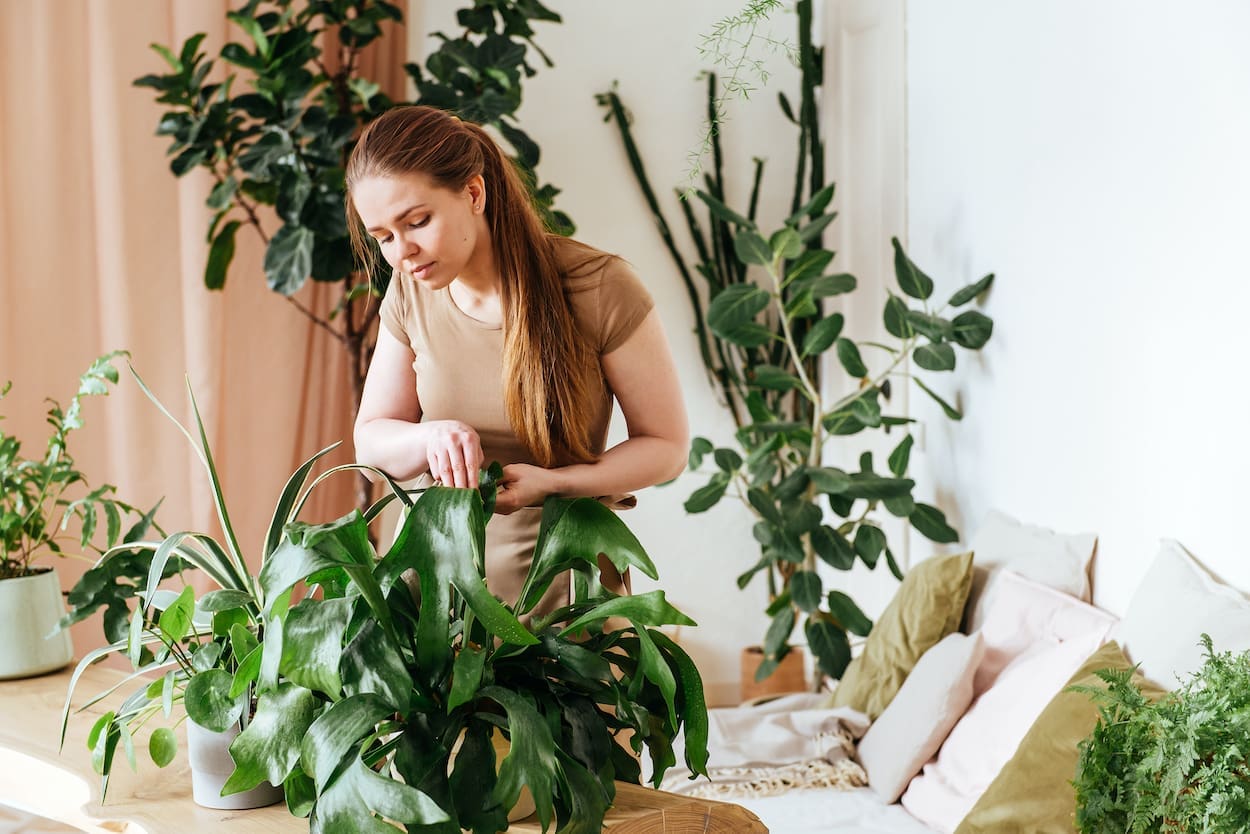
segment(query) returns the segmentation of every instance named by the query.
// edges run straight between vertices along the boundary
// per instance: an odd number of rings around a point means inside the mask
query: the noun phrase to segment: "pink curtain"
[[[205,422],[234,526],[254,569],[269,517],[287,476],[314,451],[343,440],[331,463],[350,461],[352,402],[345,358],[338,344],[264,284],[258,236],[240,228],[236,258],[223,293],[203,288],[210,181],[203,171],[179,180],[169,172],[165,138],[153,135],[160,111],[151,90],[132,87],[132,80],[165,67],[149,43],[177,46],[197,31],[209,34],[203,49],[214,56],[228,34],[225,13],[235,4],[218,0],[0,0],[0,384],[12,379],[13,391],[0,405],[6,429],[21,438],[28,456],[43,450],[45,397],[69,401],[79,375],[95,356],[112,349],[128,349],[135,368],[184,425],[192,420],[183,377],[189,377]],[[84,407],[85,428],[71,437],[70,450],[94,484],[113,483],[123,498],[144,506],[166,498],[159,517],[166,529],[219,532],[206,476],[182,435],[145,398],[126,372],[108,399],[92,398]],[[370,56],[375,78],[396,97],[403,96],[404,33],[399,27],[379,44],[387,51]],[[352,477],[343,475],[310,504],[308,518],[325,521],[353,507]],[[90,620],[74,632],[78,655],[102,641],[99,624]],[[302,304],[322,311],[333,301],[326,287],[309,285],[299,295]],[[88,563],[49,558],[68,587]]]

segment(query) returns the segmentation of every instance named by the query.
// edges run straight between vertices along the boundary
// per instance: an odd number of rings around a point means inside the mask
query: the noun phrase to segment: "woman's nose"
[[[414,239],[405,236],[399,238],[399,258],[402,263],[416,257],[421,252],[420,247]]]

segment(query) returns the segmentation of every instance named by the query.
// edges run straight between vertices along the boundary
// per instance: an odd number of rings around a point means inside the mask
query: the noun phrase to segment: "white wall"
[[[685,179],[688,153],[697,146],[706,85],[694,79],[704,65],[697,52],[700,34],[744,5],[736,0],[636,0],[627,4],[606,0],[547,3],[565,18],[562,24],[536,24],[536,40],[556,64],[525,81],[521,123],[542,148],[541,178],[564,189],[557,202],[578,224],[577,238],[625,257],[634,265],[654,297],[672,345],[686,397],[692,432],[726,444],[732,438],[732,421],[715,400],[699,358],[691,311],[681,279],[660,239],[630,171],[614,126],[606,123],[593,97],[619,79],[622,98],[634,116],[635,137],[676,237],[690,249],[672,187]],[[760,641],[767,624],[763,583],[739,592],[734,579],[758,558],[758,546],[750,536],[751,516],[728,500],[704,515],[687,516],[681,503],[704,479],[685,474],[673,485],[648,489],[639,496],[639,507],[624,516],[656,562],[667,596],[701,625],[681,633],[681,641],[699,663],[712,703],[736,700],[739,648]],[[762,202],[761,222],[775,224],[787,213],[796,136],[776,107],[777,90],[797,90],[797,72],[779,55],[768,62],[775,73],[766,91],[731,105],[732,122],[726,127],[726,165],[730,202],[746,206],[752,156],[769,157],[768,192]],[[425,0],[412,18],[412,32],[457,32],[453,13],[463,0]],[[794,15],[778,15],[775,33],[793,38]],[[434,41],[413,36],[414,55],[435,47]],[[654,588],[644,577],[635,577],[635,591]],[[624,438],[618,417],[611,437]]]
[[[1095,576],[1095,601],[1121,614],[1163,536],[1176,538],[1226,581],[1250,589],[1244,519],[1250,456],[1244,332],[1250,292],[1243,241],[1250,222],[1250,6],[1241,2],[1200,3],[952,0],[908,3],[909,235],[913,257],[938,281],[940,297],[991,270],[999,276],[985,309],[995,320],[995,335],[981,359],[967,362],[939,390],[956,393],[968,412],[962,425],[950,426],[914,395],[912,402],[927,423],[926,479],[966,533],[990,506],[1063,531],[1093,531],[1101,536]]]

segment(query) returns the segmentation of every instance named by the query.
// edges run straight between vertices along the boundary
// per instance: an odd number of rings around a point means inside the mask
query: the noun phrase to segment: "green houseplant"
[[[364,274],[351,253],[343,201],[345,163],[360,127],[396,103],[360,71],[362,51],[384,35],[382,23],[403,20],[400,7],[382,0],[316,0],[302,4],[283,0],[249,0],[227,16],[242,36],[223,45],[218,56],[227,73],[219,78],[220,66],[200,50],[205,36],[198,33],[176,48],[154,45],[170,71],[142,76],[134,84],[152,89],[165,109],[156,133],[170,137],[171,170],[178,178],[198,169],[209,171],[215,185],[206,203],[213,213],[207,232],[209,248],[204,278],[207,289],[222,290],[234,255],[237,230],[248,226],[265,243],[264,272],[268,286],[335,340],[347,356],[353,403],[358,403],[376,337],[377,310],[390,273]],[[531,46],[549,67],[552,63],[534,42],[533,22],[561,20],[538,0],[477,0],[457,14],[464,31],[455,37],[435,33],[441,44],[429,57],[425,67],[405,65],[423,103],[451,110],[470,120],[494,127],[516,151],[516,163],[532,187],[536,203],[554,230],[571,233],[571,220],[552,206],[558,190],[551,185],[539,186],[535,170],[540,158],[539,146],[516,124],[524,77],[535,75],[526,51]],[[309,308],[296,294],[309,279],[337,287],[329,311]],[[357,506],[364,510],[370,499],[369,481],[362,475],[357,486]]]
[[[282,786],[291,812],[311,817],[312,831],[390,831],[382,817],[433,832],[500,831],[523,786],[529,787],[541,822],[565,832],[598,831],[618,780],[638,782],[640,765],[614,738],[625,732],[635,752],[648,746],[657,784],[674,760],[673,739],[684,727],[687,765],[694,774],[706,771],[707,719],[700,678],[688,655],[656,627],[692,623],[657,592],[631,597],[616,597],[599,583],[598,554],[655,577],[653,563],[617,516],[592,499],[550,499],[547,504],[531,570],[516,606],[504,606],[486,590],[482,553],[499,465],[485,472],[480,490],[429,489],[414,500],[391,482],[391,493],[368,509],[321,525],[297,520],[310,489],[345,465],[308,480],[321,451],[293,474],[279,500],[257,577],[246,573],[202,432],[198,446],[213,486],[226,543],[188,532],[139,545],[150,556],[149,578],[126,639],[84,658],[67,692],[66,717],[81,670],[109,652],[129,652],[140,687],[118,709],[101,716],[89,739],[97,767],[106,777],[119,748],[133,761],[136,730],[180,701],[189,717],[211,729],[246,724],[229,749],[238,767],[223,788],[225,795],[253,789],[264,781]],[[211,576],[221,587],[197,599],[187,588],[157,616],[151,610],[164,560],[176,556]],[[368,522],[392,499],[408,506],[397,540],[379,560],[367,536]],[[527,624],[521,622],[556,578],[571,570],[576,578],[573,604]],[[174,756],[174,733],[165,726],[150,734],[149,749],[158,765]],[[491,736],[503,732],[511,750],[498,766]],[[301,582],[320,593],[294,602],[293,589]],[[408,571],[420,585],[419,602],[401,579]]]
[[[1205,664],[1175,691],[1154,702],[1133,684],[1131,670],[1098,672],[1108,687],[1077,687],[1100,702],[1100,719],[1090,737],[1081,743],[1078,767],[1074,781],[1077,803],[1076,826],[1084,834],[1164,832],[1168,834],[1229,834],[1250,829],[1250,653],[1215,653],[1209,636],[1204,634]]]
[[[94,552],[142,537],[152,525],[155,508],[147,515],[116,497],[115,487],[106,483],[93,488],[67,448],[69,434],[82,426],[82,408],[85,397],[107,394],[109,384],[117,381],[117,371],[112,363],[123,352],[113,352],[97,358],[80,377],[78,389],[66,409],[51,400],[46,416],[51,432],[42,458],[23,457],[19,439],[0,430],[0,632],[8,635],[5,648],[0,651],[0,679],[44,673],[69,663],[73,653],[68,631],[53,634],[64,612],[59,580],[53,567],[37,564],[44,557],[73,555],[66,548]],[[0,391],[0,400],[11,390],[8,383]],[[33,619],[25,612],[38,611]]]
[[[739,213],[727,205],[721,142],[721,99],[715,74],[708,74],[707,115],[712,163],[694,194],[707,212],[701,219],[688,199],[679,203],[697,255],[693,270],[686,262],[647,176],[624,103],[615,89],[598,96],[619,133],[632,169],[690,297],[703,361],[736,425],[735,445],[717,448],[707,438],[694,438],[689,463],[693,471],[710,462],[709,480],[685,502],[689,513],[705,512],[728,494],[740,500],[757,519],[753,531],[761,557],[736,580],[741,588],[763,573],[768,583],[770,625],[762,643],[765,657],[755,674],[758,681],[770,675],[790,649],[790,639],[799,622],[821,672],[839,678],[851,658],[848,633],[865,636],[873,624],[846,593],[826,587],[817,563],[845,572],[858,562],[874,569],[882,560],[902,578],[882,525],[884,513],[903,519],[926,538],[946,544],[959,538],[940,510],[913,498],[914,481],[906,477],[913,443],[909,418],[888,412],[895,385],[912,383],[936,400],[947,418],[959,420],[963,414],[940,397],[915,371],[942,372],[956,368],[956,349],[980,350],[991,337],[993,322],[979,311],[952,312],[975,301],[993,283],[990,275],[958,291],[944,304],[933,303],[934,283],[893,239],[897,293],[891,293],[882,315],[888,342],[850,339],[844,316],[834,310],[837,298],[857,289],[854,275],[830,271],[835,252],[823,247],[822,236],[834,219],[834,186],[826,181],[817,100],[823,76],[823,50],[812,42],[812,0],[795,3],[801,89],[796,107],[783,92],[778,99],[783,114],[798,130],[796,171],[789,216],[768,234],[756,217],[766,163],[756,159],[748,207]],[[900,434],[883,472],[867,451],[854,464],[828,465],[830,439],[880,431]],[[753,2],[733,26],[751,26],[780,3]],[[843,396],[831,396],[830,375],[842,374]]]

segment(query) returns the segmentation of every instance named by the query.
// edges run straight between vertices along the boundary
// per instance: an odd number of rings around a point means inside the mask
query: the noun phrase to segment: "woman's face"
[[[393,176],[369,176],[358,181],[352,191],[352,201],[367,231],[377,242],[384,258],[391,267],[408,274],[430,289],[442,289],[483,257],[479,244],[489,240],[484,219],[484,188],[481,175],[476,176],[462,189],[457,191],[437,186],[424,174],[412,173]]]

